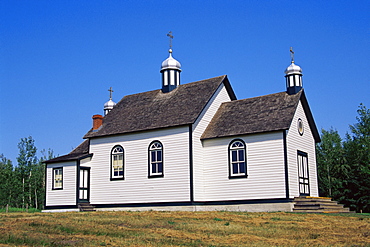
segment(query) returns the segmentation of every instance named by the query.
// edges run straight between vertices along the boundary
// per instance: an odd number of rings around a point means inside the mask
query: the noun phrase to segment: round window
[[[304,128],[302,119],[299,118],[298,121],[298,131],[300,135],[303,135],[304,131]]]

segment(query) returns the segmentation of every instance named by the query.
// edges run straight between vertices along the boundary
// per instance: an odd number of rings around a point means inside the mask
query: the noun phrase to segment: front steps
[[[78,207],[80,211],[81,212],[87,212],[96,211],[94,205],[93,207],[90,203],[86,202],[88,203],[80,203],[79,202]]]
[[[294,201],[294,205],[293,212],[312,213],[355,213],[351,211],[350,212],[349,208],[344,208],[343,204],[339,204],[335,201],[332,201],[332,199],[328,197],[314,197],[306,196],[304,197],[295,197],[293,203]]]

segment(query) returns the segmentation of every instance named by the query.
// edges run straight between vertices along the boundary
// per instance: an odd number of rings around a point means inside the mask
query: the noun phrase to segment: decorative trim
[[[76,176],[76,207],[79,201],[79,192],[80,176],[80,161],[79,159],[76,163],[76,173],[77,171]]]
[[[52,169],[52,190],[63,190],[64,180],[64,178],[63,167],[55,167],[53,168]],[[61,170],[62,174],[61,177],[62,175],[62,182],[61,182],[62,184],[60,188],[57,188],[53,187],[55,186],[55,170]]]
[[[311,111],[306,97],[305,94],[304,90],[302,89],[303,91],[300,98],[302,104],[307,120],[316,143],[317,143],[321,142],[320,134],[319,133],[316,125]]]
[[[60,209],[78,209],[78,205],[58,205],[56,206],[45,206],[44,208],[45,210]]]
[[[189,168],[190,172],[189,170],[190,190],[190,201],[193,202],[194,202],[194,185],[193,168],[193,145],[192,128],[193,128],[192,124],[189,124]]]
[[[230,141],[228,148],[228,157],[229,175],[229,179],[242,178],[246,178],[248,177],[247,172],[247,152],[246,143],[241,139],[232,139],[234,140]],[[245,165],[244,170],[245,168],[245,173],[240,175],[233,175],[232,171],[231,154],[231,148],[230,148],[233,143],[238,141],[241,142],[242,142],[244,146],[244,161]]]
[[[309,196],[310,194],[311,189],[310,188],[309,167],[308,158],[308,154],[305,152],[298,150],[297,151],[297,160],[298,170],[299,188],[299,192],[300,196]],[[303,177],[300,177],[300,176],[299,172],[301,168],[299,166],[299,159],[300,157],[304,157],[306,158],[307,174],[307,178]],[[308,193],[301,193],[300,186],[301,185],[300,178],[307,179],[308,183],[307,185],[308,187]],[[304,183],[303,183],[304,185],[306,184]]]
[[[148,178],[155,178],[164,177],[164,148],[163,144],[159,141],[157,140],[155,140],[151,142],[148,147]],[[157,174],[151,175],[151,145],[156,142],[160,144],[162,148],[161,150],[162,152],[162,174]]]
[[[115,204],[90,204],[93,206],[97,208],[104,208],[125,207],[149,207],[154,206],[152,207],[159,206],[185,206],[200,205],[198,206],[205,205],[227,205],[246,204],[250,204],[273,203],[282,203],[293,202],[293,199],[281,198],[274,198],[270,199],[263,199],[241,200],[237,200],[215,201],[199,201],[189,202],[185,201],[169,202],[164,202],[142,203],[137,203]]]
[[[91,168],[89,167],[80,167],[80,171],[82,170],[86,170],[88,171],[87,184],[87,194],[88,192],[87,197],[87,202],[90,202],[90,172]],[[77,202],[80,203],[81,201],[80,197],[79,199],[80,183],[78,183],[78,198]],[[80,182],[80,174],[81,174],[79,171],[79,180]]]
[[[125,152],[124,148],[120,145],[116,145],[111,149],[110,156],[110,181],[119,180],[124,180],[125,178]],[[112,158],[113,154],[113,150],[118,147],[120,147],[122,149],[122,153],[123,157],[122,164],[123,173],[122,177],[113,177],[113,162]]]
[[[297,122],[297,126],[298,132],[302,137],[304,133],[304,127],[303,122],[301,118],[298,118]]]
[[[287,200],[289,197],[289,172],[288,165],[287,148],[287,137],[286,130],[284,130],[283,133],[283,139],[284,163],[285,181],[286,195]]]

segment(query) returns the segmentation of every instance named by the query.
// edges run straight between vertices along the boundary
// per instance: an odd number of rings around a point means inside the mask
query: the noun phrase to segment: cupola
[[[177,60],[172,57],[172,38],[173,40],[172,32],[168,32],[170,33],[166,35],[170,37],[170,42],[169,57],[165,60],[162,63],[161,69],[160,71],[162,74],[162,92],[165,93],[169,92],[176,88],[176,87],[180,85],[180,79],[181,65]]]
[[[291,64],[287,68],[285,71],[286,82],[287,92],[289,95],[298,93],[302,88],[302,68],[301,70],[300,66],[296,65],[294,61],[294,52],[292,48],[290,49],[291,55]]]
[[[107,101],[104,105],[104,116],[106,116],[113,108],[116,104],[112,99],[112,93],[113,91],[111,86],[110,89],[107,91],[110,91],[110,97],[109,101]]]

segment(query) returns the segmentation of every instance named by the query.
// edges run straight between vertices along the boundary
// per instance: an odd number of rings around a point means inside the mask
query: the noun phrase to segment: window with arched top
[[[111,152],[111,180],[120,179],[124,179],[124,150],[122,146],[114,146]]]
[[[148,177],[162,177],[164,176],[163,169],[163,145],[158,141],[153,141],[149,146],[149,166],[148,168],[149,172]]]
[[[233,140],[229,145],[229,178],[247,177],[247,172],[246,151],[246,145],[243,141],[238,139],[239,140]]]

